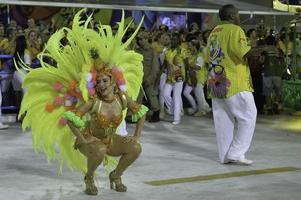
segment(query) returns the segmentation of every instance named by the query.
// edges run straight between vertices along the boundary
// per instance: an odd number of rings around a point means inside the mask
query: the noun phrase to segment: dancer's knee
[[[133,151],[134,154],[138,156],[141,154],[142,150],[142,148],[140,144],[138,143],[137,142],[134,146]]]

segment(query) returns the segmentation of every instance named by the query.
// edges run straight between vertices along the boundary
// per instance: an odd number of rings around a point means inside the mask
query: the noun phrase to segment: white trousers
[[[172,112],[174,115],[174,121],[180,121],[181,117],[182,99],[181,95],[183,87],[183,81],[182,81],[171,84],[170,83],[166,83],[165,85],[164,90],[164,100],[166,105],[171,108]],[[171,92],[173,92],[173,96],[171,98]]]
[[[187,84],[186,84],[184,88],[183,94],[188,101],[194,111],[197,111],[197,105],[195,100],[191,94],[191,93],[193,89],[193,87]]]
[[[185,86],[183,94],[187,99],[192,107],[193,110],[198,111],[205,111],[205,112],[209,110],[210,108],[210,107],[207,102],[205,98],[204,91],[203,87],[204,88],[203,84],[199,83],[198,83],[196,87],[194,89],[193,87],[188,85],[187,83]],[[195,100],[191,94],[192,90],[194,91],[195,98]]]
[[[172,109],[172,107],[170,103],[168,105],[165,101],[164,94],[164,90],[167,78],[167,74],[166,73],[162,73],[160,77],[159,94],[159,100],[160,108],[160,112],[164,113],[164,107],[166,106],[168,111],[171,113],[173,112]]]
[[[164,98],[164,87],[166,83],[167,76],[166,73],[162,73],[160,77],[159,92],[159,100],[160,108],[160,112],[164,112],[164,107],[165,103]]]
[[[207,111],[211,108],[210,107],[207,102],[205,98],[204,92],[204,88],[203,84],[199,83],[198,83],[194,90],[195,97],[198,105],[198,111]]]
[[[212,99],[214,123],[216,134],[219,157],[221,163],[225,163],[227,159],[238,160],[244,158],[245,154],[248,150],[250,146],[254,132],[256,122],[257,112],[256,107],[254,101],[253,94],[247,91],[238,93],[231,97],[226,99]]]

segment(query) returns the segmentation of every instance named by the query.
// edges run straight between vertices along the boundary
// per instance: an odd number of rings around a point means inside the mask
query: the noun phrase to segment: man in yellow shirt
[[[221,24],[215,27],[210,34],[207,45],[210,57],[209,59],[210,67],[208,86],[209,92],[212,98],[213,113],[220,163],[226,163],[231,162],[248,165],[254,162],[245,158],[245,154],[248,150],[250,146],[255,127],[257,112],[252,93],[253,92],[249,68],[247,65],[246,58],[250,52],[250,48],[247,44],[247,39],[243,30],[239,25],[240,21],[237,8],[232,5],[224,5],[219,11],[219,15],[221,20]]]

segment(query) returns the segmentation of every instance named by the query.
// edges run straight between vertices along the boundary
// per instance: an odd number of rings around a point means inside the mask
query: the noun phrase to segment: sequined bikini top
[[[115,116],[111,118],[108,117],[108,116],[100,114],[97,113],[96,116],[97,124],[97,128],[117,128],[122,121],[122,115]]]
[[[97,128],[106,129],[111,128],[116,129],[122,121],[123,117],[122,118],[122,114],[120,111],[120,115],[115,116],[111,117],[108,116],[101,113],[100,114],[102,103],[102,101],[98,100],[96,102],[95,101],[96,107],[98,103],[98,106],[97,111],[95,117],[96,126]],[[123,108],[122,107],[116,97],[115,100],[121,108]]]

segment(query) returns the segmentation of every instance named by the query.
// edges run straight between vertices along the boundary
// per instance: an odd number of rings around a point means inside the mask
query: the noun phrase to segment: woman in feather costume
[[[148,109],[132,100],[137,98],[143,77],[142,56],[126,49],[137,33],[141,23],[135,32],[126,42],[122,43],[122,39],[129,26],[124,27],[124,13],[117,32],[114,36],[110,26],[99,25],[97,32],[89,27],[93,18],[89,17],[84,21],[81,20],[84,10],[75,15],[72,28],[63,28],[52,35],[47,44],[44,51],[39,55],[42,67],[37,69],[30,70],[24,79],[23,86],[26,91],[21,107],[20,116],[26,114],[22,124],[22,129],[31,128],[34,148],[45,153],[49,161],[55,159],[60,161],[61,170],[65,161],[71,169],[81,170],[85,175],[86,193],[90,195],[97,195],[98,190],[94,182],[94,174],[96,169],[103,162],[111,167],[115,164],[109,156],[121,156],[116,168],[110,173],[109,177],[111,188],[119,192],[125,192],[128,188],[121,182],[121,175],[137,158],[141,152],[141,146],[137,141],[140,136],[145,119],[145,115]],[[137,122],[134,135],[125,137],[115,134],[127,111],[127,107],[131,111],[133,121]],[[43,62],[47,59],[52,62]]]

